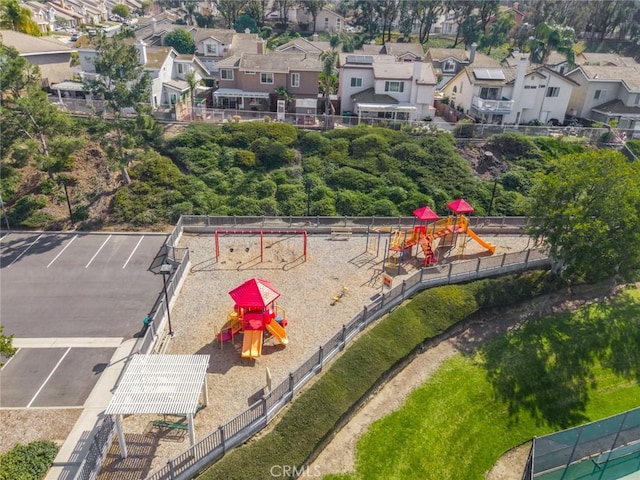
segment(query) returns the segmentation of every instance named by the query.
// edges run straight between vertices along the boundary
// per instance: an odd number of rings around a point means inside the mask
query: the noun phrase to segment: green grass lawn
[[[473,357],[459,355],[446,362],[433,377],[414,392],[402,409],[376,422],[358,444],[356,458],[357,472],[347,475],[331,475],[326,479],[482,479],[502,453],[537,436],[618,413],[640,405],[640,291],[632,290],[618,296],[610,303],[582,309],[577,312],[539,319],[489,343]]]

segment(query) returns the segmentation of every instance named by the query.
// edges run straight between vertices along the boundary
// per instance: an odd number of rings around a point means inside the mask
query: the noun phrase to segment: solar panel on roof
[[[504,80],[505,76],[502,70],[496,69],[474,69],[473,72],[476,79],[483,80]]]
[[[369,55],[349,55],[346,57],[347,63],[358,64],[372,64],[373,62],[373,57]]]

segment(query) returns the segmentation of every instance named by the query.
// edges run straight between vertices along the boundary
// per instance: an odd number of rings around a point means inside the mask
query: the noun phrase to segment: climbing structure
[[[262,279],[254,278],[245,282],[228,293],[235,302],[233,313],[229,314],[229,319],[216,336],[221,343],[232,340],[235,334],[243,332],[243,344],[241,354],[243,358],[256,358],[261,355],[265,329],[283,345],[288,345],[288,339],[285,329],[287,325],[284,310],[277,305],[276,301],[280,296],[271,283]]]

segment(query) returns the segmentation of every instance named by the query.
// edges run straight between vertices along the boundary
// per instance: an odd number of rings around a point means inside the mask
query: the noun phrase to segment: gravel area
[[[270,371],[274,387],[281,382],[366,305],[382,290],[382,254],[376,257],[376,244],[372,241],[368,252],[365,235],[352,235],[346,240],[333,240],[327,235],[308,236],[308,254],[305,262],[303,256],[303,237],[294,235],[264,237],[264,259],[260,263],[260,237],[256,235],[220,236],[220,256],[216,261],[213,235],[194,235],[184,234],[180,246],[190,248],[192,266],[171,315],[175,335],[165,346],[164,353],[207,354],[211,356],[207,378],[209,405],[195,417],[196,439],[199,440],[243,411],[261,396],[266,383],[266,367]],[[277,303],[287,312],[289,345],[282,347],[270,339],[265,343],[261,357],[255,360],[241,359],[242,335],[237,336],[232,343],[219,344],[215,339],[216,332],[226,322],[234,304],[227,292],[253,277],[267,279],[282,294]],[[100,479],[124,479],[143,478],[189,446],[188,435],[171,432],[170,437],[151,429],[151,422],[161,416],[136,415],[125,418],[124,429],[131,456],[121,461],[117,442],[113,442]],[[516,252],[530,246],[527,236],[482,236],[497,246],[496,254]],[[401,270],[402,275],[393,278],[395,283],[418,270],[420,262],[406,263]],[[472,241],[465,251],[465,257],[475,258],[485,251]],[[332,306],[333,297],[343,290],[347,286],[347,294]],[[465,259],[457,257],[444,258],[441,263]]]

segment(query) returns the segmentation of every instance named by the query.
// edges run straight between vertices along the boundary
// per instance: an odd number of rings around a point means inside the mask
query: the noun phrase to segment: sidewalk
[[[56,457],[45,479],[50,480],[70,479],[74,478],[93,440],[93,431],[98,422],[102,417],[112,397],[115,386],[135,346],[137,339],[130,339],[120,344],[113,355],[109,364],[100,377],[85,403],[83,411]]]

